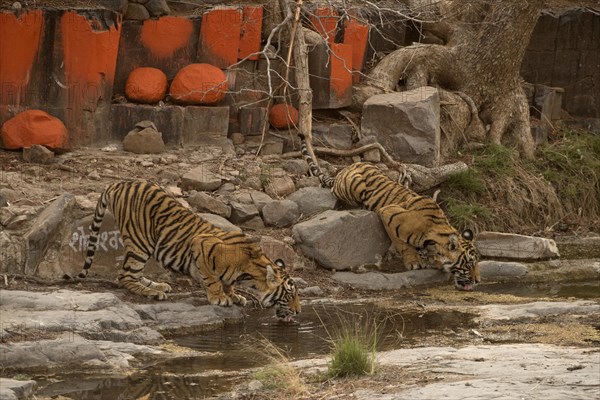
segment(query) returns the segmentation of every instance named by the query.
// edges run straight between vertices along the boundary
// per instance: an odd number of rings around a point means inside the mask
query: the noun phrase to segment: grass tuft
[[[292,365],[286,353],[280,348],[265,338],[263,338],[257,342],[247,343],[246,347],[256,354],[257,357],[267,358],[268,365],[259,369],[252,374],[253,378],[261,382],[264,388],[270,390],[277,390],[282,398],[294,398],[306,392],[307,388],[299,370]]]

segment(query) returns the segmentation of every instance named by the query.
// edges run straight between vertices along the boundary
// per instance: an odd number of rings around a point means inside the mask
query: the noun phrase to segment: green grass
[[[492,144],[488,144],[480,151],[475,154],[474,163],[474,167],[479,175],[480,174],[495,176],[514,176],[514,164],[518,154],[515,151],[500,145]]]
[[[355,332],[348,331],[333,340],[332,357],[329,367],[329,375],[336,377],[340,377],[359,376],[374,373],[376,368],[375,355],[375,344],[367,343],[362,335]]]
[[[377,314],[347,312],[340,310],[334,317],[339,320],[339,324],[335,324],[335,328],[331,328],[321,320],[322,324],[326,331],[331,345],[331,359],[327,373],[328,377],[348,377],[375,374],[377,367],[376,353],[380,333],[387,317]]]
[[[469,203],[452,198],[447,200],[446,211],[448,218],[452,221],[454,226],[461,230],[471,228],[476,225],[480,224],[484,221],[488,221],[493,219],[493,215],[492,211],[482,204],[474,203]]]
[[[446,186],[457,192],[461,192],[470,197],[471,195],[480,196],[484,194],[486,189],[486,184],[480,173],[473,169],[469,169],[469,170],[452,175],[445,183]]]

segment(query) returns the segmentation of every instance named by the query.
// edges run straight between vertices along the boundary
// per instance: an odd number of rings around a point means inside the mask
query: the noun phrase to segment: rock
[[[319,177],[311,176],[303,176],[301,177],[296,182],[296,187],[300,189],[300,188],[311,187],[320,187],[320,182],[318,178]]]
[[[281,177],[274,177],[269,179],[265,186],[265,191],[269,196],[274,197],[284,197],[292,193],[296,190],[295,185],[293,181],[289,176],[286,175]]]
[[[525,318],[535,318],[560,315],[578,315],[595,314],[600,312],[600,306],[593,301],[585,301],[581,300],[572,302],[557,302],[541,301],[524,304],[491,304],[479,306],[480,314],[480,320],[484,321],[495,320],[515,320]]]
[[[390,241],[376,213],[364,210],[336,211],[329,210],[322,213],[309,220],[295,225],[292,230],[294,240],[304,255],[314,259],[321,265],[327,268],[339,270],[346,270],[365,265],[380,263],[383,256],[390,246]]]
[[[235,132],[230,135],[230,139],[231,139],[234,145],[238,145],[243,144],[245,140],[245,136],[241,133],[239,132]]]
[[[101,177],[96,169],[92,169],[87,175],[87,178],[93,180],[97,181],[101,179]]]
[[[39,145],[45,146],[52,149],[64,149],[68,147],[68,133],[66,127],[60,119],[56,118],[41,110],[28,110],[20,113],[5,122],[2,126],[0,132],[3,148],[13,150]]]
[[[475,242],[478,252],[484,257],[523,260],[540,260],[556,258],[560,256],[558,249],[554,240],[550,239],[513,234],[494,232],[482,232],[477,235]]]
[[[4,230],[0,230],[0,258],[2,262],[0,264],[0,272],[7,273],[22,274],[24,269],[25,257],[25,245],[22,241],[19,235],[14,235]]]
[[[184,122],[182,132],[182,146],[215,146],[223,149],[226,153],[235,152],[233,148],[233,144],[227,137],[230,110],[228,106],[185,106]],[[227,148],[232,146],[232,150]]]
[[[2,304],[0,306],[3,316],[3,328],[10,332],[14,329],[16,334],[27,335],[41,328],[46,332],[67,332],[108,331],[113,330],[126,331],[142,327],[143,323],[138,314],[128,305],[120,300],[113,293],[93,293],[80,291],[62,290],[51,292],[34,292],[3,290]]]
[[[257,215],[242,223],[241,226],[244,230],[260,230],[265,228],[264,222],[263,221],[261,217]]]
[[[306,175],[309,169],[308,165],[304,160],[296,159],[291,159],[285,161],[283,165],[283,169],[288,172],[294,175],[299,176]]]
[[[521,278],[527,275],[529,271],[527,266],[523,264],[515,262],[495,261],[480,261],[479,264],[481,276],[483,280],[503,278]]]
[[[221,229],[225,231],[241,231],[241,228],[233,224],[226,219],[217,215],[208,213],[200,213],[199,216],[203,219]]]
[[[51,162],[54,157],[54,153],[45,147],[40,145],[33,145],[30,147],[23,147],[23,157],[24,161],[31,163],[47,164]]]
[[[287,199],[296,203],[301,214],[306,216],[332,209],[336,206],[337,200],[329,188],[315,187],[305,187],[289,195]]]
[[[282,129],[286,129],[297,126],[299,118],[299,113],[297,109],[291,105],[283,103],[281,103],[273,106],[269,111],[269,121],[271,125],[275,128]]]
[[[177,73],[170,86],[170,96],[177,102],[183,104],[202,104],[209,105],[216,104],[224,98],[228,88],[227,78],[222,70],[210,64],[190,64],[183,68]]]
[[[283,141],[277,140],[268,140],[263,143],[263,144],[260,151],[260,156],[264,156],[277,154],[281,154],[283,153],[284,145]]]
[[[262,390],[264,385],[263,384],[261,381],[257,380],[253,380],[248,383],[248,390],[251,392],[256,392]]]
[[[145,4],[146,8],[152,17],[159,17],[165,15],[170,15],[170,9],[166,1],[167,0],[148,0]]]
[[[12,189],[6,188],[0,188],[0,207],[4,207],[17,200],[20,196],[18,192]]]
[[[366,162],[377,163],[381,162],[381,156],[379,150],[375,149],[366,151],[362,155],[362,159]],[[358,148],[369,144],[378,143],[377,139],[373,134],[368,136],[363,136],[359,141],[356,146]]]
[[[215,192],[220,195],[227,196],[234,192],[236,188],[235,189],[235,185],[229,182],[226,182]]]
[[[364,103],[361,124],[361,132],[365,135],[374,135],[393,157],[407,163],[415,163],[430,167],[437,166],[439,162],[440,152],[440,103],[438,91],[433,87],[423,87],[413,90],[376,95],[371,97]]]
[[[50,243],[54,238],[58,231],[59,225],[65,219],[64,215],[66,210],[75,204],[75,200],[73,194],[65,193],[50,204],[37,218],[29,230],[24,236],[26,247],[26,259],[25,274],[30,275],[34,275],[40,262],[44,257]]]
[[[352,141],[353,129],[351,125],[347,124],[337,124],[325,125],[317,124],[313,126],[313,141],[316,143],[320,143],[328,147],[332,147],[338,149],[348,149],[352,148]]]
[[[230,219],[233,224],[239,224],[249,220],[256,216],[259,216],[259,212],[257,207],[252,204],[246,204],[233,201],[232,200],[231,204],[231,215]]]
[[[498,394],[497,398],[516,399],[527,398],[524,394],[530,392],[535,386],[535,395],[529,398],[552,400],[572,399],[577,400],[597,398],[599,369],[598,354],[587,348],[581,348],[534,343],[512,344],[501,344],[495,343],[454,347],[421,347],[410,349],[400,349],[378,354],[377,361],[384,367],[391,367],[401,370],[410,369],[415,375],[428,374],[432,371],[444,371],[444,376],[449,379],[432,380],[400,389],[401,393],[383,394],[369,390],[363,390],[352,393],[346,393],[347,397],[363,400],[383,400],[406,399],[416,400],[451,399],[487,400]]]
[[[139,103],[152,104],[164,99],[168,85],[167,78],[164,72],[157,68],[147,67],[139,67],[131,71],[127,79],[125,86],[125,95],[130,101]],[[154,130],[157,130],[154,125]]]
[[[297,261],[298,257],[296,253],[290,246],[285,243],[270,236],[261,236],[260,243],[261,247],[265,253],[270,259],[274,261],[278,259],[282,259],[286,265],[286,269],[289,271],[296,261]]]
[[[136,304],[132,306],[146,324],[162,333],[170,333],[196,330],[200,327],[204,327],[212,325],[222,325],[226,319],[231,321],[241,319],[242,317],[242,307],[222,307],[210,305],[205,305],[197,306],[186,303],[176,303],[160,302],[162,303],[142,304]],[[202,287],[201,282],[197,286]]]
[[[212,197],[206,193],[202,192],[198,192],[188,197],[187,201],[200,212],[207,212],[218,215],[225,218],[229,218],[231,215],[231,207],[219,200]]]
[[[182,178],[182,188],[193,189],[200,191],[212,191],[218,189],[221,185],[222,182],[221,177],[214,173],[204,166],[199,166],[185,173]]]
[[[239,202],[246,204],[254,204],[261,213],[265,205],[270,203],[274,201],[269,195],[261,191],[252,189],[245,189],[237,192],[234,196]]]
[[[304,297],[322,297],[324,294],[323,290],[318,286],[313,286],[309,287],[303,288],[299,290],[301,296]]]
[[[33,371],[38,371],[42,370],[47,373],[74,365],[92,367],[97,370],[105,369],[112,372],[131,368],[130,361],[135,359],[132,355],[145,354],[159,355],[163,351],[137,344],[87,340],[79,335],[68,332],[57,339],[49,340],[39,340],[32,342],[28,341],[17,343],[0,344],[0,350],[4,356],[0,360],[0,366],[6,370]]]
[[[32,380],[17,380],[4,378],[0,378],[0,399],[5,400],[10,400],[27,399],[31,398],[34,394],[35,390],[37,386],[37,382]]]
[[[156,131],[154,128],[146,128],[142,130],[135,129],[129,132],[123,140],[123,150],[139,154],[155,154],[164,152],[165,146],[161,133]]]
[[[143,5],[134,3],[130,1],[128,4],[127,9],[124,16],[124,19],[135,20],[146,20],[150,18],[150,13]]]
[[[439,270],[433,269],[422,269],[390,274],[391,273],[369,272],[364,273],[342,272],[337,272],[332,275],[332,279],[338,282],[348,284],[362,289],[375,290],[391,290],[406,287],[413,287],[419,285],[443,283],[448,282],[448,275]]]
[[[266,225],[278,227],[280,228],[290,226],[300,215],[298,206],[295,202],[285,199],[287,200],[281,200],[273,201],[264,206],[262,213]]]

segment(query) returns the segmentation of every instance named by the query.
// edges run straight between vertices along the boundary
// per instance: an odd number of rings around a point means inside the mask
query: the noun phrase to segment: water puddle
[[[53,377],[60,380],[50,383],[38,382],[43,388],[36,394],[50,396],[62,395],[74,399],[114,400],[119,399],[135,399],[149,394],[148,399],[204,398],[229,390],[240,378],[236,371],[266,365],[269,361],[255,351],[264,338],[285,351],[289,359],[303,359],[325,355],[330,351],[331,337],[344,330],[372,331],[377,328],[377,349],[381,351],[410,346],[416,339],[441,333],[450,329],[468,328],[471,324],[472,315],[455,311],[398,313],[383,309],[369,303],[340,305],[325,304],[304,306],[303,311],[295,323],[288,324],[280,323],[274,319],[272,310],[249,311],[249,316],[239,323],[229,324],[218,330],[170,338],[178,345],[202,352],[202,355],[165,361],[151,366],[126,378]]]
[[[568,298],[587,299],[600,298],[600,281],[578,281],[574,282],[514,283],[495,283],[482,285],[477,288],[477,291],[492,294],[508,294],[520,297],[525,297],[540,298],[544,297],[555,298]]]

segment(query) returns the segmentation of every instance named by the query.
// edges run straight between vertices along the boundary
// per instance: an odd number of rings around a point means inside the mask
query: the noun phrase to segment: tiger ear
[[[272,266],[271,265],[267,265],[266,270],[266,281],[269,287],[270,286],[275,286],[277,285],[277,281],[275,272]]]
[[[462,232],[462,237],[467,240],[472,241],[474,237],[474,236],[473,232],[469,229],[467,229]]]
[[[262,250],[260,246],[257,244],[253,243],[249,245],[244,247],[243,250],[244,254],[245,254],[251,258],[257,258],[261,256],[262,254]]]
[[[459,245],[459,243],[458,236],[453,234],[449,236],[449,242],[448,246],[450,251],[454,251],[458,249]]]

